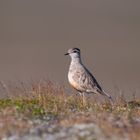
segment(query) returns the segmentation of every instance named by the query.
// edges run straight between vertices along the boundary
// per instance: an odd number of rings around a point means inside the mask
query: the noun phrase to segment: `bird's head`
[[[80,58],[80,49],[78,48],[73,48],[69,49],[65,55],[69,55],[73,58]]]

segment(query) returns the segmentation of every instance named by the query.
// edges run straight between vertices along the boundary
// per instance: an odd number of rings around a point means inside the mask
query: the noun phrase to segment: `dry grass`
[[[55,123],[61,126],[67,127],[71,126],[75,124],[92,123],[97,124],[106,135],[106,136],[111,137],[114,135],[116,136],[123,137],[127,135],[130,139],[137,140],[140,138],[140,132],[139,134],[140,126],[140,100],[134,100],[130,102],[125,101],[123,97],[117,98],[113,107],[106,101],[102,103],[99,103],[88,98],[83,102],[82,98],[76,95],[70,95],[66,93],[64,87],[54,85],[51,81],[44,81],[40,83],[35,83],[27,87],[22,83],[21,86],[16,87],[12,86],[6,86],[2,84],[3,89],[7,94],[6,98],[0,99],[0,138],[10,135],[17,134],[21,135],[25,133],[37,125],[33,120],[36,119],[47,121],[50,123]]]

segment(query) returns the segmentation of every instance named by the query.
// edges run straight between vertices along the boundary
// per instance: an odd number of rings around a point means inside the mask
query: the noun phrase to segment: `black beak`
[[[67,55],[69,55],[69,53],[64,54]]]

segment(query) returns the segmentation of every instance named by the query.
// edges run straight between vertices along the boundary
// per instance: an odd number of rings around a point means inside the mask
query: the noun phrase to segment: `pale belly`
[[[72,74],[68,74],[68,78],[69,82],[75,89],[80,90],[81,90],[80,86],[79,85],[77,81],[76,83],[76,79],[75,81]]]

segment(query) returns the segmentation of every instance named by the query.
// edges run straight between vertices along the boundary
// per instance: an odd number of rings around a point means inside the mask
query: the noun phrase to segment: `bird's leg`
[[[79,93],[81,100],[80,98],[81,101],[83,106],[85,106],[86,105],[85,94],[84,92],[80,92],[79,90],[78,95]]]
[[[86,104],[85,94],[86,93],[82,92],[82,103],[84,107]]]

